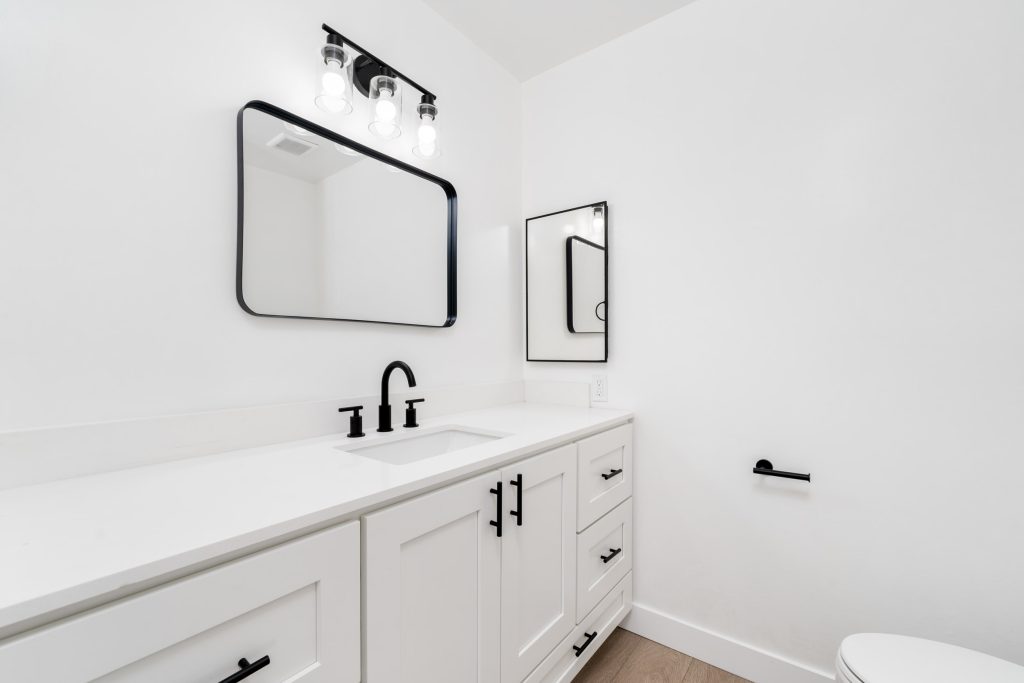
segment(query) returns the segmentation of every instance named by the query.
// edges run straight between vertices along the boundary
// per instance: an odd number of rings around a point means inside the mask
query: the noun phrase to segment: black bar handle
[[[490,493],[497,495],[496,502],[496,521],[494,520],[490,521],[490,525],[496,527],[497,533],[497,537],[502,537],[503,522],[502,513],[502,482],[498,481],[495,488],[490,489]]]
[[[586,639],[584,643],[580,646],[573,646],[573,650],[575,651],[575,656],[580,657],[584,651],[591,643],[598,634],[596,630],[594,632],[589,634],[585,632]]]
[[[407,405],[406,412],[406,420],[403,426],[406,428],[414,428],[418,427],[417,419],[416,404],[426,401],[422,398],[418,399],[412,399],[404,401]]]
[[[800,480],[810,482],[811,478],[810,473],[806,474],[783,471],[776,471],[770,461],[765,459],[760,459],[755,465],[753,469],[753,473],[761,475]]]
[[[615,557],[622,552],[622,547],[614,549],[610,549],[608,556],[602,555],[600,556],[603,563],[607,563],[611,561]]]
[[[517,519],[517,526],[523,526],[522,509],[523,500],[522,497],[523,488],[522,481],[522,473],[516,475],[516,479],[509,481],[510,485],[516,487],[516,510],[510,510],[510,515]]]
[[[608,480],[622,473],[624,469],[618,468],[620,469],[613,469],[609,471],[611,472],[601,474],[603,479]]]
[[[265,655],[251,664],[245,657],[238,661],[239,671],[223,679],[218,683],[237,683],[270,664],[270,659],[269,655]]]
[[[343,413],[351,411],[353,413],[350,417],[350,426],[348,436],[350,438],[356,438],[365,436],[362,427],[362,417],[360,412],[363,408],[363,405],[339,408],[338,413]]]

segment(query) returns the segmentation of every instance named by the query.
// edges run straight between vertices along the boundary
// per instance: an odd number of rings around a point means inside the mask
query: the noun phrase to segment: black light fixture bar
[[[329,34],[337,35],[341,40],[343,44],[349,46],[362,55],[376,63],[381,67],[389,70],[393,73],[395,77],[399,78],[420,92],[432,102],[436,100],[436,96],[431,92],[416,82],[357,44],[347,38],[343,34],[324,23],[321,28]]]

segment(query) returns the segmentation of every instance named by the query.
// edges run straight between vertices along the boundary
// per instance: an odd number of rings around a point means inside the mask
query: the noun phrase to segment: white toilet
[[[841,644],[836,661],[836,683],[1024,683],[1024,667],[984,654],[957,646],[901,635],[865,633],[848,636]]]

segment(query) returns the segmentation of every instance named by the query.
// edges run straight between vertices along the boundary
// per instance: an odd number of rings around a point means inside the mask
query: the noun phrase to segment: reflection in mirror
[[[263,103],[249,103],[239,115],[239,166],[241,195],[239,225],[238,300],[248,312],[259,315],[382,322],[430,326],[449,326],[455,318],[455,192],[451,184]]]
[[[528,219],[526,225],[527,330],[527,361],[607,362],[607,203],[600,203]]]

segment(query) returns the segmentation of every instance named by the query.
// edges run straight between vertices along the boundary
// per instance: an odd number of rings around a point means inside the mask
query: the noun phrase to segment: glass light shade
[[[371,80],[369,96],[372,120],[368,128],[373,134],[382,139],[393,139],[401,136],[402,100],[402,95],[397,78],[385,75],[378,75]]]
[[[353,110],[352,99],[352,58],[339,44],[327,43],[322,50],[323,62],[320,72],[319,91],[315,99],[316,106],[324,112],[336,114],[347,114]]]
[[[432,159],[440,155],[440,135],[437,120],[437,108],[434,104],[425,102],[418,105],[419,122],[417,128],[417,142],[413,149],[413,155],[423,159]]]

